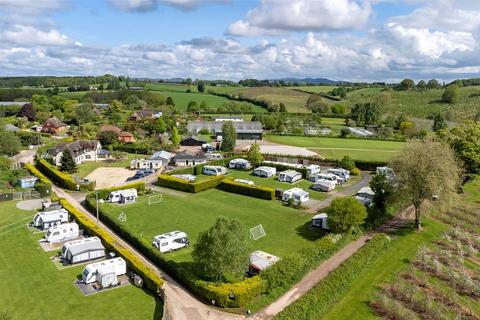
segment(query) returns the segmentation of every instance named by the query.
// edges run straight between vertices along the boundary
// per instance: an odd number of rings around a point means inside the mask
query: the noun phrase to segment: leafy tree
[[[247,155],[247,158],[251,163],[254,167],[256,167],[261,164],[261,163],[263,160],[263,156],[260,151],[260,147],[258,143],[253,143],[250,148]]]
[[[206,88],[205,82],[203,81],[198,81],[197,84],[197,88],[198,92],[203,92],[201,93],[205,92]]]
[[[386,208],[387,202],[393,193],[393,188],[392,184],[384,173],[380,173],[373,176],[372,180],[370,182],[370,186],[372,190],[375,194],[373,198],[373,203],[376,209],[377,209],[382,213],[386,213]]]
[[[451,200],[455,199],[456,192],[459,185],[460,175],[460,171],[455,159],[453,151],[446,145],[440,143],[429,141],[409,141],[402,152],[392,161],[391,165],[395,173],[400,193],[415,207],[415,228],[421,229],[421,212],[422,204],[436,196],[439,200],[446,204]]]
[[[336,104],[331,107],[331,109],[332,113],[339,114],[344,114],[346,110],[344,105],[340,104]]]
[[[379,121],[381,113],[380,107],[374,103],[369,102],[367,103],[361,103],[357,104],[353,107],[351,111],[352,118],[359,126],[360,124],[369,125],[375,124]]]
[[[29,121],[32,121],[36,119],[36,113],[35,109],[31,103],[25,103],[21,108],[18,114],[18,116],[22,117],[26,117]]]
[[[312,112],[317,113],[329,113],[331,112],[330,105],[326,102],[323,99],[320,95],[316,94],[311,94],[306,103],[306,108],[310,109]]]
[[[459,158],[464,162],[467,171],[475,173],[480,172],[480,122],[470,121],[463,125],[453,128],[446,137],[446,140]]]
[[[177,127],[173,127],[171,132],[171,136],[170,138],[174,146],[178,146],[180,143],[180,135],[179,135]]]
[[[185,84],[190,85],[192,84],[192,79],[191,78],[186,78],[185,83]]]
[[[38,95],[36,94],[32,96],[31,101],[31,102],[33,106],[37,112],[42,111],[47,112],[45,111],[50,111],[52,107],[49,100],[47,96],[43,95]]]
[[[397,85],[397,89],[400,90],[409,90],[415,88],[415,84],[413,80],[409,79],[404,79]]]
[[[170,97],[167,97],[166,101],[166,105],[173,106],[175,106],[174,100]]]
[[[113,131],[102,131],[98,133],[97,137],[102,145],[103,146],[107,146],[113,144],[117,141],[118,141],[118,133],[117,133]]]
[[[367,217],[367,211],[364,205],[355,199],[351,197],[339,197],[334,199],[327,210],[328,214],[328,223],[330,230],[334,233],[346,233],[351,232],[354,228],[359,226],[364,223],[364,222]]]
[[[138,96],[131,94],[133,95],[128,96],[124,101],[125,104],[128,109],[139,110],[140,110],[146,107],[147,105],[147,103],[139,98]]]
[[[436,113],[433,118],[434,122],[432,128],[433,131],[436,132],[440,131],[448,128],[448,125],[444,115],[441,113]]]
[[[444,91],[442,97],[442,101],[453,104],[454,103],[458,102],[458,101],[460,97],[460,91],[458,85],[454,84],[447,87]]]
[[[424,80],[420,80],[417,84],[417,87],[418,89],[423,91],[424,90],[427,88],[427,85]]]
[[[20,151],[21,145],[19,138],[13,133],[9,131],[5,131],[4,129],[0,130],[0,155],[12,156],[17,154]]]
[[[61,162],[60,169],[65,172],[69,173],[73,173],[77,171],[77,166],[75,162],[75,160],[72,153],[69,149],[65,149],[62,154],[60,161]]]
[[[415,127],[415,124],[413,122],[409,121],[404,121],[400,123],[399,128],[402,133],[403,134],[407,134],[407,132]]]
[[[75,114],[78,124],[83,124],[96,120],[97,116],[97,115],[92,104],[88,103],[83,103],[76,107],[75,112]]]
[[[436,89],[441,88],[441,84],[435,79],[432,79],[428,81],[427,86],[428,89]]]
[[[236,144],[236,131],[231,121],[227,121],[223,124],[222,129],[222,142],[221,147],[222,151],[231,152],[233,151]]]
[[[282,102],[280,102],[279,107],[279,112],[287,112],[287,109],[284,103]]]
[[[167,130],[167,126],[163,118],[158,118],[158,119],[154,121],[154,128],[157,133],[163,133]]]
[[[357,167],[356,166],[354,161],[350,156],[346,155],[347,156],[344,156],[342,160],[339,162],[339,166],[344,169],[350,171]]]
[[[235,219],[217,218],[215,224],[207,230],[200,233],[192,253],[194,262],[199,275],[205,279],[218,282],[222,280],[225,275],[232,274],[240,276],[245,272],[249,262],[249,251],[247,247],[246,233],[241,223]]]

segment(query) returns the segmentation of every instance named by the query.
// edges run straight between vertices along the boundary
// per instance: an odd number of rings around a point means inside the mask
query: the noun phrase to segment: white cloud
[[[34,14],[39,13],[44,11],[55,10],[62,8],[66,5],[65,0],[21,0],[0,0],[0,8],[5,11],[13,12],[17,12],[29,14]]]
[[[166,5],[170,6],[175,7],[181,10],[192,10],[202,5],[209,3],[225,3],[225,0],[110,0],[110,2],[114,7],[123,11],[132,12],[145,12],[152,11],[157,9],[158,5]]]
[[[365,24],[371,13],[371,7],[367,1],[351,0],[318,0],[314,1],[304,0],[277,1],[273,0],[262,0],[261,4],[248,12],[246,18],[235,22],[229,26],[228,33],[233,35],[246,36],[269,35],[276,35],[292,31],[309,31],[332,30],[341,30],[357,28]]]
[[[10,29],[1,31],[0,34],[0,39],[9,42],[16,44],[33,45],[65,45],[70,42],[66,35],[62,34],[57,30],[53,30],[53,29],[45,31],[37,29],[33,26],[17,25],[13,25]]]

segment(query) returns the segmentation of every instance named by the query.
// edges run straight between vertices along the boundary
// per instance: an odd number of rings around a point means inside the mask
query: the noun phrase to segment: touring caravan
[[[302,179],[302,177],[301,173],[298,172],[293,170],[287,170],[279,173],[278,178],[279,181],[284,182],[293,183],[298,181]]]
[[[204,175],[208,175],[215,176],[224,175],[228,173],[227,169],[225,167],[219,166],[204,166],[202,170],[202,172]]]
[[[276,173],[276,169],[275,167],[261,166],[262,167],[255,168],[253,171],[253,175],[256,176],[262,177],[269,178],[275,175]]]
[[[98,237],[91,237],[67,242],[63,245],[61,253],[61,259],[65,262],[69,264],[73,264],[87,261],[101,258],[105,257],[105,248]]]
[[[154,237],[152,244],[155,247],[159,249],[161,253],[170,252],[188,246],[190,242],[187,238],[187,234],[182,231],[172,231],[174,232],[165,233]]]
[[[68,212],[64,208],[55,210],[39,212],[36,214],[34,216],[32,223],[33,226],[43,230],[47,229],[53,226],[56,226],[68,222],[69,218]]]
[[[389,167],[384,166],[382,167],[377,167],[376,170],[376,174],[383,174],[386,176],[387,180],[392,180],[396,177],[395,176],[393,169]]]
[[[234,183],[235,182],[248,185],[252,186],[256,184],[252,181],[247,179],[234,179]]]
[[[131,203],[136,201],[137,195],[137,190],[133,188],[129,189],[128,189],[112,191],[109,195],[107,201],[113,203]]]
[[[348,181],[350,179],[350,175],[349,171],[341,168],[332,168],[334,169],[329,169],[328,168],[327,173],[336,175],[338,177],[342,178],[344,182]]]
[[[270,254],[263,251],[257,250],[250,254],[250,262],[248,275],[253,276],[258,274],[262,271],[268,268],[279,261],[281,259],[280,258],[271,254]]]
[[[209,161],[218,160],[222,160],[224,159],[222,154],[218,153],[206,153],[205,156],[208,162]]]
[[[313,190],[318,191],[329,192],[335,189],[336,185],[336,183],[332,181],[321,179],[314,182],[314,183],[310,188]]]
[[[79,227],[77,223],[67,223],[49,228],[47,232],[44,237],[44,240],[48,242],[53,243],[71,240],[79,237]]]
[[[307,172],[307,178],[308,178],[316,174],[321,172],[321,167],[319,165],[315,165],[313,164],[305,167],[305,168]]]
[[[340,184],[339,177],[336,176],[336,175],[328,173],[319,173],[310,177],[311,182],[315,182],[319,180],[325,180],[330,181],[336,184]]]
[[[174,177],[184,180],[188,182],[195,182],[197,177],[191,174],[175,174],[171,176]]]
[[[251,168],[252,167],[250,162],[246,160],[241,158],[236,158],[238,159],[234,159],[229,162],[229,168],[234,169],[244,169],[246,170]]]
[[[321,214],[316,214],[312,219],[312,227],[320,228],[328,230],[328,215],[325,213],[319,213]]]
[[[117,277],[126,274],[126,270],[127,268],[125,260],[119,257],[117,258],[109,259],[104,261],[88,264],[84,269],[82,273],[82,281],[86,284],[97,282],[103,287],[108,287],[117,284]]]
[[[300,188],[294,188],[284,191],[284,192],[282,196],[282,200],[287,203],[292,198],[295,204],[303,203],[309,200],[309,193]]]
[[[371,206],[373,203],[373,198],[375,194],[374,194],[373,190],[369,187],[363,187],[356,193],[355,198],[356,199],[366,206]]]

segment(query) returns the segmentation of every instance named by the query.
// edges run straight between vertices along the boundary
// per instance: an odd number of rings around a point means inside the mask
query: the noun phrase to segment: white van
[[[44,236],[44,240],[51,243],[60,242],[74,239],[79,237],[79,227],[77,223],[68,223],[57,226],[54,226],[50,228]]]
[[[119,257],[99,262],[88,264],[84,269],[82,273],[82,281],[86,284],[97,282],[103,287],[112,285],[112,278],[116,280],[116,277],[126,274],[126,269],[127,269],[125,260]]]
[[[190,242],[187,238],[187,234],[182,231],[175,231],[167,233],[155,236],[152,245],[160,250],[161,253],[169,252],[183,248],[188,246]]]
[[[215,176],[224,175],[228,173],[227,169],[225,167],[219,166],[204,166],[202,170],[202,172],[204,175],[208,175]]]

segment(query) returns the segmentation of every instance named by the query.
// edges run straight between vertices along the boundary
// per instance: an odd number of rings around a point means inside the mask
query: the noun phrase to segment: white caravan
[[[313,164],[305,167],[305,168],[307,172],[307,178],[308,178],[316,174],[321,172],[321,167],[319,165],[315,165]]]
[[[252,167],[250,162],[246,160],[241,158],[236,158],[238,159],[234,159],[229,162],[229,168],[234,169],[251,169],[251,167]]]
[[[44,240],[48,242],[53,243],[71,240],[79,237],[79,227],[77,223],[69,223],[51,227],[44,236]]]
[[[252,181],[247,179],[234,179],[235,182],[248,185],[252,186],[256,184]]]
[[[202,170],[202,172],[204,175],[208,175],[215,176],[224,175],[228,173],[227,169],[225,167],[219,166],[204,166]]]
[[[332,169],[328,169],[327,172],[328,173],[333,174],[341,178],[345,181],[347,181],[350,179],[350,175],[349,171],[341,168],[336,168]]]
[[[331,191],[335,189],[336,185],[336,183],[332,181],[321,179],[314,182],[314,183],[310,188],[316,191],[330,192]]]
[[[171,176],[174,177],[184,180],[188,182],[195,182],[197,177],[191,174],[175,174]]]
[[[269,178],[275,175],[276,173],[276,169],[275,167],[261,166],[259,167],[254,169],[253,171],[253,175],[256,176],[262,177]]]
[[[312,219],[312,227],[315,227],[329,230],[328,223],[328,215],[325,213],[319,213],[321,214],[316,214]]]
[[[159,249],[161,253],[169,252],[180,249],[189,245],[189,241],[185,232],[181,231],[172,231],[174,232],[165,233],[154,237],[152,244],[155,247]]]
[[[393,169],[389,167],[384,166],[382,167],[377,167],[376,170],[376,174],[384,174],[388,180],[393,180],[395,176]]]
[[[205,156],[208,161],[219,160],[223,160],[223,155],[219,153],[206,153]]]
[[[287,170],[279,173],[278,178],[278,179],[280,182],[284,182],[293,183],[298,181],[302,179],[302,177],[301,173],[298,172],[293,170]]]
[[[337,175],[326,173],[318,173],[320,174],[316,174],[310,177],[310,181],[315,182],[319,180],[325,180],[330,181],[336,184],[340,184],[339,177],[335,176]]]
[[[88,264],[84,269],[82,273],[82,281],[86,284],[97,282],[103,287],[106,287],[117,284],[117,277],[126,274],[126,270],[127,268],[125,260],[119,257],[117,258],[109,259],[104,261]]]
[[[355,198],[356,199],[366,206],[371,206],[373,203],[373,198],[375,194],[371,188],[369,187],[363,187],[356,193]]]
[[[69,216],[67,210],[63,209],[64,208],[55,210],[39,212],[34,215],[32,223],[33,226],[43,230],[47,229],[53,226],[60,225],[60,224],[68,222]]]
[[[67,263],[72,264],[88,261],[105,257],[105,248],[98,237],[91,237],[78,240],[70,241],[65,243],[62,248],[61,255],[62,260]]]
[[[112,191],[109,195],[107,201],[113,203],[130,203],[135,202],[138,195],[137,194],[137,190],[133,188],[121,190]]]
[[[293,199],[295,205],[296,204],[303,203],[309,200],[309,193],[300,188],[293,188],[283,192],[282,199],[284,202],[288,202],[291,199]]]
[[[255,275],[268,268],[279,261],[281,259],[280,258],[271,254],[265,252],[263,251],[257,250],[252,253],[251,252],[250,258],[249,273],[251,276]]]

